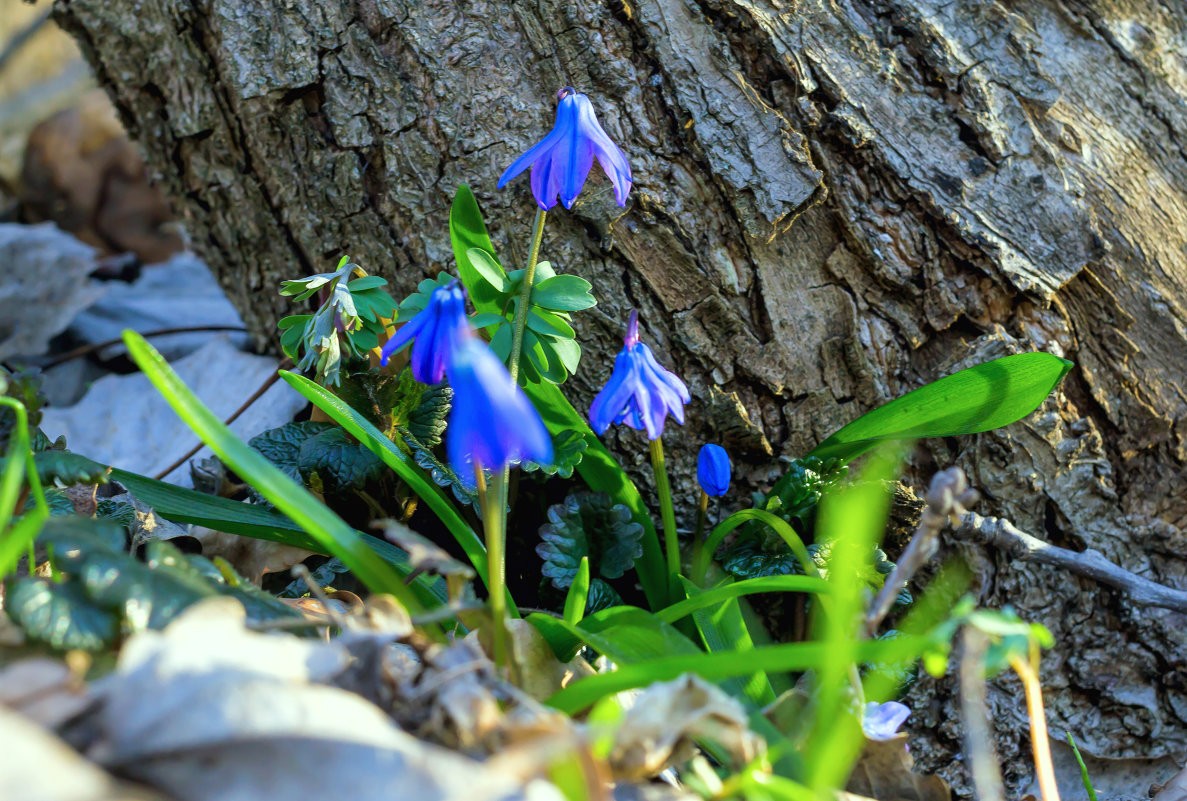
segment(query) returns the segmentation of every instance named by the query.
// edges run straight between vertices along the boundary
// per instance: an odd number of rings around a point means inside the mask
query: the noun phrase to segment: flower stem
[[[533,227],[531,244],[522,283],[520,296],[513,325],[513,337],[510,355],[509,371],[513,379],[518,381],[520,361],[532,288],[541,245],[546,214],[545,210],[537,209]]]
[[[506,488],[506,469],[494,473],[489,491],[481,464],[475,463],[476,482],[482,508],[488,559],[488,574],[489,604],[492,621],[493,658],[497,667],[502,668],[506,666],[506,626],[505,529],[506,523],[503,498]]]
[[[700,564],[703,558],[704,543],[703,538],[705,526],[707,521],[708,513],[709,498],[708,494],[702,491],[699,498],[697,524],[692,544],[692,565],[696,565]]]
[[[678,578],[681,571],[680,554],[671,491],[661,439],[657,438],[650,441],[650,454],[656,481],[660,504],[664,536],[665,553],[668,567],[669,591],[673,602],[681,597]]]

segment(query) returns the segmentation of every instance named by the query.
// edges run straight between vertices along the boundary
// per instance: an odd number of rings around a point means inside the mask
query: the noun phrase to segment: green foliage
[[[475,326],[486,331],[494,351],[505,362],[509,362],[513,338],[512,326],[520,303],[526,273],[523,269],[507,272],[498,260],[475,199],[467,186],[461,185],[451,206],[450,235],[460,277],[478,313],[472,321]],[[575,275],[558,275],[550,262],[537,263],[527,312],[520,369],[527,381],[560,384],[577,370],[582,353],[571,324],[570,312],[586,310],[596,305],[589,282]]]
[[[302,447],[310,438],[334,428],[333,424],[323,422],[303,421],[286,424],[266,431],[250,439],[248,445],[263,455],[270,462],[294,480],[301,480],[301,472],[299,464]]]
[[[183,554],[166,541],[154,540],[146,548],[146,562],[140,562],[125,550],[126,535],[121,525],[73,516],[48,520],[38,539],[54,556],[55,580],[27,577],[11,580],[7,587],[6,611],[27,636],[57,649],[101,650],[111,645],[120,633],[162,628],[187,607],[204,598],[220,595],[232,596],[244,606],[250,621],[259,622],[284,618],[299,619],[301,614],[234,574],[227,566],[221,570],[202,557]]]
[[[536,552],[544,561],[542,573],[558,589],[565,589],[572,583],[584,558],[588,558],[593,572],[600,578],[616,579],[622,576],[642,553],[642,527],[632,520],[630,510],[620,504],[614,504],[605,493],[574,492],[568,496],[563,503],[551,506],[547,512],[548,522],[540,530],[541,544],[537,546]]]
[[[131,357],[175,411],[216,455],[281,512],[287,516],[324,548],[350,566],[355,575],[373,592],[391,592],[411,611],[418,612],[423,608],[420,600],[405,583],[402,575],[364,543],[358,533],[258,452],[236,437],[184,384],[160,355],[139,335],[129,331],[123,335]]]
[[[298,457],[298,470],[309,486],[319,487],[323,495],[340,495],[348,491],[362,489],[368,482],[383,474],[383,464],[374,454],[354,440],[341,428],[336,426],[309,437],[302,443]]]
[[[387,281],[377,276],[367,276],[361,268],[343,255],[335,271],[282,282],[281,294],[299,302],[305,301],[318,293],[324,299],[313,314],[297,314],[283,318],[279,323],[282,349],[302,371],[313,370],[318,383],[334,386],[340,383],[344,364],[349,360],[365,360],[367,352],[377,347],[385,331],[386,322],[394,316],[396,303],[383,288]]]
[[[623,600],[617,591],[607,582],[599,578],[592,578],[590,582],[586,601],[585,614],[593,614],[623,604]]]
[[[58,449],[49,449],[35,453],[33,458],[39,479],[43,484],[51,486],[55,485],[70,486],[78,484],[107,484],[111,468],[81,455]]]
[[[41,409],[45,402],[45,398],[41,390],[42,379],[40,373],[34,370],[27,370],[13,373],[0,366],[0,397],[8,397],[22,404],[25,409],[30,436],[36,432],[41,419]],[[0,448],[7,448],[16,421],[16,415],[12,409],[0,406]]]
[[[574,471],[580,463],[588,448],[588,443],[579,431],[568,430],[552,436],[554,457],[552,464],[546,465],[540,465],[531,461],[524,462],[521,466],[521,470],[526,473],[533,473],[537,472],[545,476],[555,476],[566,479],[571,478]]]
[[[1010,658],[1016,656],[1028,659],[1032,646],[1051,648],[1055,642],[1049,630],[1040,624],[1023,621],[1011,607],[998,610],[977,609],[974,598],[966,596],[952,610],[947,618],[932,631],[933,644],[923,656],[923,666],[933,676],[942,676],[946,672],[956,632],[963,626],[972,626],[988,636],[990,643],[985,659],[986,677],[992,678],[1008,668]]]

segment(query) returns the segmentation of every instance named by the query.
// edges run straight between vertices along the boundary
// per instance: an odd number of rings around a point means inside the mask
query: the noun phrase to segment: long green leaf
[[[818,445],[809,455],[849,461],[874,448],[879,442],[959,435],[984,432],[1013,423],[1034,411],[1074,365],[1049,353],[1034,352],[1008,356],[968,368],[924,386],[869,412],[848,424]]]
[[[203,493],[116,468],[109,475],[162,518],[178,523],[196,525],[243,536],[299,547],[321,554],[332,555],[323,543],[316,540],[285,516],[261,505],[245,503]],[[356,532],[362,542],[403,575],[412,573],[407,554],[384,540]],[[421,598],[434,603],[448,601],[447,591],[442,580],[420,572],[412,582]]]
[[[38,505],[23,516],[8,530],[0,541],[0,579],[5,578],[15,569],[21,557],[35,540],[49,516],[48,511]],[[30,565],[30,570],[35,566]]]
[[[785,592],[823,593],[829,591],[829,584],[822,579],[806,576],[790,575],[762,577],[733,582],[702,591],[698,594],[667,607],[655,613],[657,618],[668,623],[672,623],[700,609],[712,606],[722,601],[759,593]]]
[[[586,617],[577,625],[548,615],[534,614],[527,618],[541,633],[562,661],[568,661],[579,645],[587,645],[618,664],[627,664],[674,653],[700,653],[700,648],[675,628],[645,610],[629,606],[615,606]]]
[[[728,652],[740,655],[753,651],[755,644],[735,596],[706,605],[692,612],[693,623],[707,652]],[[722,687],[732,695],[745,697],[761,708],[775,701],[776,694],[766,674],[761,672],[755,672],[748,675],[729,678],[723,681]],[[698,586],[684,577],[680,577],[681,585],[689,600],[694,600],[703,592]]]
[[[588,556],[583,556],[581,560],[576,574],[566,595],[563,613],[563,620],[575,625],[582,621],[587,603],[590,583],[590,568]]]
[[[325,413],[385,463],[424,501],[443,523],[464,551],[482,580],[487,584],[488,566],[486,550],[481,540],[437,486],[429,480],[407,455],[366,418],[328,390],[303,376],[286,371],[280,371],[281,378]],[[508,608],[515,614],[516,607],[508,594]]]
[[[395,596],[412,612],[424,611],[422,605],[397,572],[364,543],[358,534],[325,505],[235,435],[193,394],[156,350],[136,332],[125,331],[123,337],[130,356],[178,415],[215,454],[270,502],[351,569],[372,592],[389,593]]]
[[[473,265],[469,251],[475,248],[488,254],[495,265],[499,267],[493,244],[490,239],[477,202],[470,188],[465,184],[460,184],[456,192],[450,210],[449,226],[451,243],[460,278],[477,310],[481,312],[499,311],[496,301],[500,298],[498,290],[484,279],[480,270]]]
[[[828,644],[819,643],[793,643],[756,648],[744,654],[714,653],[677,654],[621,666],[614,671],[581,679],[555,694],[547,700],[547,704],[570,714],[576,714],[607,695],[675,678],[685,673],[697,674],[709,681],[718,681],[735,676],[748,675],[756,671],[767,672],[805,671],[817,668],[827,657]],[[917,657],[928,643],[924,638],[903,636],[896,639],[864,642],[857,645],[853,654],[862,662],[902,661]]]

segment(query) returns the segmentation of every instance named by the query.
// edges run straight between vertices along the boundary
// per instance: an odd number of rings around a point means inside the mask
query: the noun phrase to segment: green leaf
[[[469,254],[472,249],[478,249],[487,253],[497,263],[494,247],[490,239],[476,200],[469,187],[462,183],[458,188],[451,205],[449,223],[451,244],[461,280],[478,311],[498,311],[497,304],[500,293],[496,288],[486,281],[471,260]]]
[[[421,394],[419,405],[409,413],[406,427],[410,435],[416,439],[419,444],[427,448],[433,448],[441,443],[447,424],[447,419],[452,403],[453,389],[444,383],[434,386],[425,388]]]
[[[572,327],[560,314],[551,312],[539,307],[531,307],[528,312],[526,323],[529,329],[543,335],[561,338],[570,339],[575,338],[575,332]]]
[[[505,294],[510,288],[510,283],[504,270],[491,253],[484,248],[470,248],[467,252],[470,264],[485,281],[500,293]]]
[[[34,461],[41,484],[52,486],[58,484],[69,486],[79,484],[107,484],[110,468],[84,456],[67,451],[50,449],[34,454]]]
[[[286,424],[266,431],[250,439],[247,445],[259,452],[273,464],[295,480],[302,478],[299,463],[301,448],[307,440],[333,428],[332,424],[324,422],[303,421]]]
[[[695,654],[701,651],[694,643],[673,627],[663,622],[647,611],[631,606],[618,606],[586,616],[577,626],[564,620],[537,613],[527,618],[541,633],[561,661],[568,661],[581,645],[587,645],[620,666],[669,654]]]
[[[621,662],[617,670],[582,678],[547,699],[547,704],[571,715],[576,714],[602,698],[615,693],[673,679],[685,673],[694,673],[707,680],[717,682],[728,678],[761,672],[765,673],[814,670],[828,657],[828,645],[820,643],[795,643],[759,647],[742,654],[728,652],[704,653],[698,650],[692,653],[671,652],[667,655],[632,663]],[[855,646],[854,653],[860,661],[905,661],[916,657],[926,645],[924,638],[903,636],[892,640],[866,641]],[[535,624],[538,615],[533,615],[528,619]]]
[[[588,281],[575,275],[561,274],[544,280],[532,286],[531,303],[552,311],[579,311],[593,307],[597,303],[590,291],[592,286]]]
[[[589,593],[590,577],[590,566],[588,557],[582,557],[578,570],[569,587],[564,606],[563,617],[566,622],[575,625],[580,622],[585,613]]]
[[[388,592],[394,595],[412,612],[422,611],[421,604],[404,583],[402,576],[364,544],[357,533],[328,508],[236,436],[189,390],[161,356],[138,333],[125,331],[124,341],[131,357],[179,416],[219,458],[269,501],[333,554],[341,559],[372,592]]]
[[[364,277],[351,280],[347,283],[347,287],[352,294],[356,294],[361,293],[367,290],[373,289],[387,285],[387,280],[379,276],[369,275]]]
[[[1008,356],[965,369],[915,390],[856,419],[825,440],[811,452],[811,456],[849,461],[872,449],[880,442],[961,435],[988,431],[1017,421],[1034,411],[1074,365],[1070,362],[1047,353],[1035,352]]]
[[[302,476],[308,481],[315,475],[320,479],[325,494],[332,495],[362,488],[369,481],[378,477],[383,469],[383,463],[369,450],[350,438],[347,432],[337,426],[305,439],[300,448],[298,466]]]
[[[822,593],[828,592],[828,583],[822,579],[804,576],[784,575],[735,581],[730,580],[711,589],[703,590],[685,600],[672,605],[657,612],[656,617],[665,622],[672,623],[701,609],[706,608],[730,599],[761,593],[784,592]]]
[[[612,607],[623,605],[623,600],[617,591],[607,582],[599,578],[593,578],[590,582],[586,605],[585,614],[590,615]]]
[[[569,430],[552,437],[553,443],[553,462],[548,465],[540,465],[529,460],[524,462],[520,465],[522,471],[526,473],[539,472],[547,476],[555,475],[567,479],[571,477],[575,468],[579,465],[588,447],[587,442],[580,432]]]
[[[55,583],[43,578],[23,577],[6,585],[5,611],[14,623],[21,627],[30,639],[43,642],[56,650],[69,650],[100,651],[113,644],[119,633],[119,621],[114,613],[98,606],[86,596],[81,587],[74,583]]]
[[[754,644],[736,597],[701,607],[692,612],[693,621],[707,652],[730,652],[742,655],[754,650]],[[775,701],[776,695],[765,673],[756,672],[748,675],[733,677],[723,681],[723,687],[732,695],[745,697],[758,706],[765,706]],[[695,598],[702,591],[694,584],[681,576],[682,585],[686,593]]]
[[[535,550],[544,562],[541,573],[558,589],[564,589],[572,583],[584,558],[588,558],[598,577],[613,579],[620,578],[642,554],[643,527],[634,522],[627,507],[613,503],[605,493],[574,492],[561,503],[548,508],[548,522],[540,530],[541,543]]]
[[[417,291],[403,300],[398,307],[397,323],[406,323],[417,313],[427,308],[432,295],[438,288],[450,285],[456,280],[452,275],[442,272],[433,278],[423,280],[418,284]]]

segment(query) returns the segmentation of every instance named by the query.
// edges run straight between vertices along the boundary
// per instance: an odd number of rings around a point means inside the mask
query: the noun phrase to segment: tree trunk
[[[961,464],[986,497],[983,507],[1064,546],[1089,547],[1154,580],[1184,587],[1187,331],[1187,70],[1184,66],[1187,8],[1180,0],[954,0],[634,0],[630,2],[321,0],[57,0],[57,17],[77,38],[180,209],[190,233],[261,342],[275,342],[279,280],[330,269],[341,253],[392,279],[397,297],[426,275],[453,267],[446,229],[449,198],[461,181],[475,188],[505,263],[523,261],[532,206],[525,178],[496,192],[498,172],[550,128],[555,90],[571,84],[590,94],[610,135],[630,154],[636,182],[627,210],[616,208],[608,182],[593,183],[572,211],[550,215],[543,252],[557,267],[592,279],[601,305],[577,319],[587,358],[568,388],[580,409],[606,378],[629,308],[639,308],[648,341],[689,383],[695,402],[670,458],[687,482],[701,440],[723,441],[749,485],[770,480],[774,453],[794,457],[869,408],[965,365],[1036,347],[1066,356],[1078,365],[1039,414],[1002,432],[932,443],[913,460],[918,479],[938,465]],[[1059,644],[1043,664],[1052,730],[1072,728],[1084,752],[1104,758],[1179,756],[1187,746],[1187,628],[1181,615],[1131,607],[1124,598],[1084,580],[968,548],[979,570],[981,600],[1048,623]],[[1016,684],[1001,683],[990,695],[1014,789],[1029,774],[1024,711]],[[959,745],[951,686],[930,686],[937,702],[917,707],[912,724],[932,738],[921,762],[931,768]],[[641,452],[633,435],[619,452]]]

